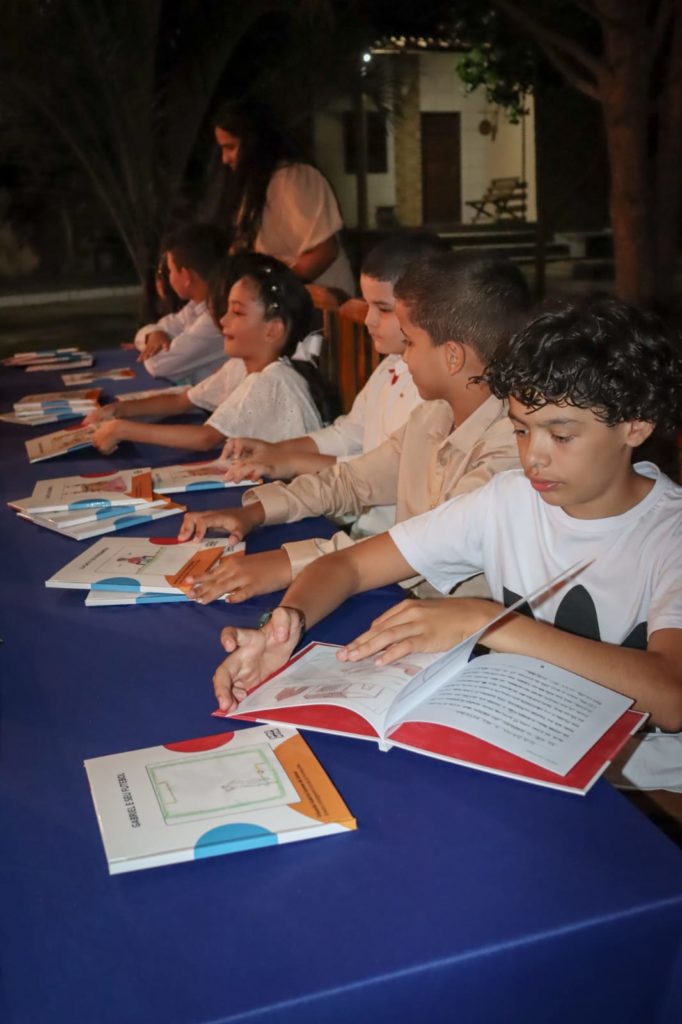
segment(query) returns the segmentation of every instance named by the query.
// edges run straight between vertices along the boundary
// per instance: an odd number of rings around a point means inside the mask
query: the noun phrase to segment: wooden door
[[[421,139],[423,218],[424,223],[457,222],[461,221],[460,113],[421,113]]]

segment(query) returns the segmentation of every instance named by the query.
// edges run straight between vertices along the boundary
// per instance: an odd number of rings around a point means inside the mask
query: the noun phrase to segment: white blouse
[[[268,186],[261,224],[254,246],[256,251],[272,255],[292,267],[301,255],[337,233],[344,226],[337,201],[329,183],[319,171],[310,165],[298,163],[284,166],[274,172]],[[343,289],[348,295],[355,295],[356,289],[348,258],[339,241],[339,251],[333,263],[315,280],[316,284]]]
[[[261,371],[248,374],[221,403],[206,422],[227,437],[256,437],[268,441],[279,441],[304,435],[321,427],[321,418],[312,398],[307,382],[286,360],[281,359],[268,365]],[[230,360],[229,366],[238,360]]]

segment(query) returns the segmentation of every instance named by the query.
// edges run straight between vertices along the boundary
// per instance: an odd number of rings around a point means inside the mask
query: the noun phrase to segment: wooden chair
[[[336,347],[336,378],[340,392],[343,411],[348,412],[356,396],[378,364],[381,358],[375,349],[365,326],[365,319],[367,312],[367,305],[362,299],[349,299],[341,306],[338,313],[338,339]]]
[[[380,361],[364,323],[368,305],[361,299],[348,299],[339,306],[338,297],[332,290],[316,285],[307,285],[314,307],[321,315],[325,342],[320,357],[320,368],[325,377],[338,388],[343,412],[348,412],[356,396]]]

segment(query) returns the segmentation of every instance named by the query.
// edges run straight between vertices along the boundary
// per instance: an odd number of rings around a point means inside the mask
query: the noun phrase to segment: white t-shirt
[[[278,441],[300,436],[321,426],[321,418],[313,401],[306,380],[283,358],[268,365],[261,371],[248,374],[220,404],[206,422],[227,437],[257,437],[269,441]]]
[[[297,163],[280,167],[273,173],[268,186],[260,228],[254,247],[257,252],[270,254],[290,266],[295,264],[299,256],[337,233],[344,226],[335,196],[326,178],[312,165]],[[339,241],[339,251],[333,263],[315,280],[316,284],[340,288],[351,296],[355,294],[355,284],[347,256]]]
[[[224,363],[222,367],[189,389],[186,394],[192,404],[209,412],[213,412],[219,405],[227,399],[248,374],[243,359],[233,358]]]
[[[133,343],[140,352],[144,349],[147,335],[156,330],[163,331],[172,339],[169,348],[144,361],[145,368],[153,377],[165,377],[178,384],[195,384],[214,372],[225,363],[224,338],[210,316],[205,302],[195,302],[191,300],[177,312],[163,317],[156,323],[143,326],[137,332]]]
[[[602,519],[577,519],[544,502],[518,469],[499,474],[480,490],[455,498],[427,514],[396,524],[389,533],[407,562],[444,594],[455,584],[483,568],[494,599],[508,605],[519,596],[530,593],[577,562],[595,559],[578,576],[532,610],[535,617],[572,633],[620,645],[645,648],[649,636],[658,629],[682,629],[682,490],[649,462],[635,465],[636,472],[655,481],[650,493],[633,508],[621,515]]]
[[[402,426],[421,399],[403,358],[399,355],[393,354],[385,356],[356,397],[348,414],[339,416],[330,426],[309,435],[315,443],[320,454],[336,456],[340,461],[372,450],[385,441],[389,435]]]

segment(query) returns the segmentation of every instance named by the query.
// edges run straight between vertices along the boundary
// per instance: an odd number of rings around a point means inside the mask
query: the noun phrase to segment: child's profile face
[[[186,268],[180,268],[176,263],[172,254],[169,251],[166,255],[166,261],[169,283],[175,293],[182,299],[189,299],[191,282],[188,274]]]
[[[438,346],[434,345],[429,334],[411,320],[409,307],[397,298],[395,304],[395,311],[403,336],[405,346],[403,356],[421,398],[425,400],[433,400],[447,397],[447,386],[449,379],[446,362],[446,345]]]
[[[219,320],[224,340],[225,353],[231,357],[246,359],[259,356],[262,352],[265,340],[267,322],[264,318],[265,310],[255,283],[247,277],[243,277],[232,286],[229,294],[226,314]]]
[[[547,405],[535,410],[527,408],[514,398],[509,397],[509,414],[515,431],[522,468],[531,485],[546,503],[560,507],[571,517],[585,519],[604,518],[620,514],[631,506],[630,495],[639,478],[631,467],[632,450],[648,436],[647,425],[624,422],[609,426],[597,418],[593,411],[568,405]]]
[[[236,170],[239,157],[240,145],[240,140],[229,132],[216,126],[214,131],[216,140],[221,152],[221,161],[225,166],[229,166],[232,170]]]
[[[403,354],[405,346],[403,334],[395,312],[395,301],[392,282],[384,281],[361,274],[360,279],[360,286],[363,298],[368,305],[365,324],[373,342],[376,351],[381,354]]]

